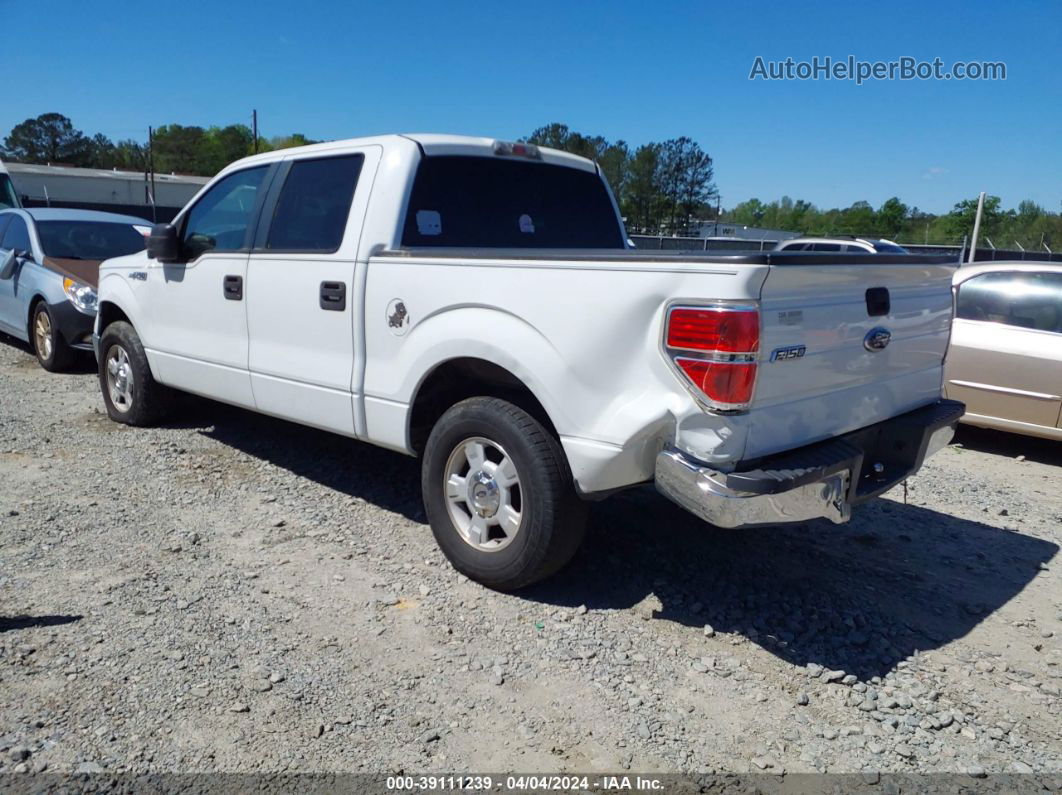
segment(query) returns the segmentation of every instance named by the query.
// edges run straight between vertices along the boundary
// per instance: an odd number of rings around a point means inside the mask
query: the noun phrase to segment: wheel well
[[[98,311],[100,332],[113,322],[120,321],[130,322],[128,317],[117,305],[110,302],[105,302],[99,306]]]
[[[27,334],[31,342],[33,338],[33,322],[34,314],[38,305],[45,300],[44,296],[38,293],[32,299],[29,304],[26,325]]]
[[[481,396],[502,398],[521,408],[540,422],[554,437],[558,437],[557,431],[544,408],[528,387],[518,378],[503,367],[484,360],[472,358],[460,358],[447,361],[437,366],[422,383],[412,404],[409,433],[412,448],[419,455],[423,451],[432,428],[447,409],[464,399]]]

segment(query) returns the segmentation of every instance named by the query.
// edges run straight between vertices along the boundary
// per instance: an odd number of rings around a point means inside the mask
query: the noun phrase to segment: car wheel
[[[169,405],[168,390],[154,380],[139,336],[129,322],[117,321],[107,326],[100,338],[98,370],[101,389],[108,414],[112,420],[135,426],[144,426],[154,424],[164,415]]]
[[[50,372],[59,372],[69,368],[75,357],[75,352],[66,342],[55,324],[46,303],[41,299],[34,309],[30,325],[30,339],[35,354],[42,368]]]
[[[574,555],[585,532],[587,506],[575,492],[568,462],[558,441],[538,421],[516,405],[497,398],[476,397],[455,404],[437,421],[429,437],[422,460],[422,490],[427,516],[438,545],[456,569],[477,582],[499,590],[513,590],[543,579],[561,569]]]

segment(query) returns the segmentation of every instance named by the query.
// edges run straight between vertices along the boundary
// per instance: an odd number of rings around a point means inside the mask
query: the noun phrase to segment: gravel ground
[[[167,427],[130,430],[107,420],[91,368],[58,377],[41,371],[24,347],[5,337],[0,348],[0,771],[261,771],[482,772],[486,771],[789,772],[917,771],[1062,773],[1062,583],[1056,558],[1062,538],[1062,445],[968,429],[903,489],[861,508],[850,524],[726,531],[708,528],[646,488],[594,505],[587,541],[573,564],[555,579],[515,596],[490,592],[453,572],[434,545],[418,497],[418,462],[379,449],[204,401],[190,400]]]

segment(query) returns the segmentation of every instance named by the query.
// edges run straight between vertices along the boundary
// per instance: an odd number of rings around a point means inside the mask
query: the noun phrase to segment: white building
[[[168,221],[208,182],[210,178],[156,173],[154,177],[154,210],[151,203],[150,182],[142,172],[14,163],[8,162],[6,166],[16,190],[26,207],[51,206],[101,210],[136,215],[149,220]]]

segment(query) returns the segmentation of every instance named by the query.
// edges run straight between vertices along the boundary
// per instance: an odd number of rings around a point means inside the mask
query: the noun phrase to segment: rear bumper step
[[[849,519],[851,507],[883,493],[919,469],[924,460],[949,442],[966,407],[957,401],[943,400],[846,435],[759,460],[738,471],[723,473],[675,449],[664,449],[656,460],[656,486],[660,492],[704,520],[722,528],[798,522],[822,517],[841,524]]]

